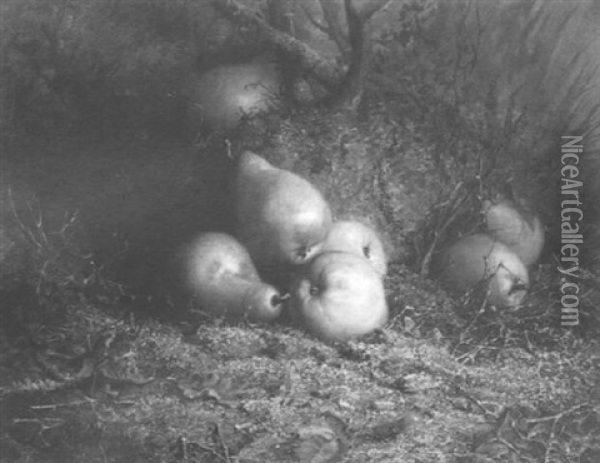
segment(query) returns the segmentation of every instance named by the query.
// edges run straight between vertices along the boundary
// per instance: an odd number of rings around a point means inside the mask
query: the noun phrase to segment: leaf
[[[407,431],[414,421],[412,416],[408,414],[397,419],[377,424],[368,430],[368,435],[373,439],[377,441],[383,441],[395,438],[400,434]]]
[[[302,428],[298,431],[299,441],[295,451],[296,456],[301,463],[331,463],[340,461],[347,448],[342,439],[336,435],[334,431],[328,427],[322,426],[310,426]]]

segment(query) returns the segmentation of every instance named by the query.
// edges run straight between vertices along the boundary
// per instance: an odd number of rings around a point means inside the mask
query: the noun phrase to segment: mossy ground
[[[407,125],[374,118],[351,124],[341,115],[321,115],[309,112],[281,122],[274,133],[268,125],[243,142],[277,164],[310,178],[326,195],[337,215],[361,215],[381,231],[393,263],[385,283],[392,317],[383,331],[342,345],[327,345],[285,324],[263,326],[212,318],[163,296],[168,255],[185,238],[203,230],[230,230],[228,185],[231,163],[223,146],[157,143],[152,140],[116,143],[70,141],[12,146],[2,184],[13,186],[10,196],[3,187],[3,262],[0,379],[0,460],[8,462],[384,462],[597,462],[600,454],[600,347],[597,340],[598,295],[591,272],[582,281],[582,329],[575,331],[558,327],[555,265],[549,256],[533,272],[535,282],[526,306],[515,313],[480,311],[476,301],[458,303],[447,298],[432,280],[420,275],[420,263],[433,243],[428,231],[439,229],[441,204],[450,206],[449,198],[469,164],[453,158],[436,160],[435,145]],[[478,227],[468,194],[452,233]]]

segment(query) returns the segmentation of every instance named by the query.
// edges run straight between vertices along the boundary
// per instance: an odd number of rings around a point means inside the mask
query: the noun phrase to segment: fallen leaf
[[[346,451],[347,447],[341,437],[337,435],[332,429],[324,426],[310,426],[302,428],[298,431],[299,441],[295,451],[296,456],[301,463],[328,463],[339,462]]]

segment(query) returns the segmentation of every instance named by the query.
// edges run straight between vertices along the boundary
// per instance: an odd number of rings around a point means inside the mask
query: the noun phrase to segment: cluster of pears
[[[258,322],[271,322],[287,311],[291,320],[319,338],[330,341],[342,341],[366,334],[384,325],[389,320],[382,279],[387,271],[387,261],[383,245],[376,232],[359,221],[347,220],[333,221],[330,206],[314,185],[294,173],[277,168],[256,154],[246,151],[239,157],[235,179],[235,236],[223,233],[204,233],[189,244],[183,251],[186,278],[185,285],[203,309],[219,315],[242,317]]]
[[[461,294],[483,281],[487,281],[488,301],[493,305],[510,308],[520,306],[529,288],[528,266],[536,263],[540,256],[545,242],[544,227],[538,216],[513,200],[501,197],[494,201],[483,200],[481,212],[487,229],[485,233],[480,233],[464,236],[446,250],[437,264],[442,284],[452,293]]]

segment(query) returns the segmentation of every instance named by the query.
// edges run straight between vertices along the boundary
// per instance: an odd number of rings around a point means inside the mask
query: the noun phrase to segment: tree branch
[[[301,7],[306,17],[310,23],[312,25],[317,29],[326,34],[329,36],[330,35],[330,31],[327,26],[324,25],[319,22],[312,14],[305,3],[301,3]]]
[[[331,60],[327,59],[304,43],[298,40],[289,34],[278,30],[269,25],[265,20],[239,4],[234,0],[212,0],[213,7],[236,24],[245,24],[255,27],[271,45],[297,59],[302,69],[309,72],[319,83],[332,92],[340,85],[344,77],[342,70]]]
[[[387,6],[393,0],[373,0],[365,5],[361,9],[357,11],[358,14],[361,18],[363,22],[368,21],[374,14]]]
[[[339,10],[336,6],[336,3],[329,0],[320,0],[320,4],[322,9],[324,18],[328,26],[328,34],[336,44],[344,59],[348,59],[350,55],[349,44],[347,33],[342,29],[341,24],[342,23]]]
[[[364,86],[364,82],[368,71],[370,50],[366,32],[366,21],[360,14],[353,4],[351,0],[344,0],[344,4],[348,26],[348,35],[352,53],[348,71],[342,93],[339,97],[339,103],[352,111],[356,111],[361,103]]]
[[[292,0],[269,0],[267,3],[267,8],[270,20],[268,21],[275,26],[278,30],[294,35],[294,24],[292,18],[293,17],[292,10]]]
[[[359,9],[353,4],[352,0],[344,0],[344,5],[348,27],[348,37],[351,50],[351,54],[348,72],[343,87],[343,91],[339,97],[338,103],[352,111],[356,111],[361,103],[366,78],[370,69],[371,47],[368,30],[368,23],[374,14],[389,4],[391,0],[373,0]]]

